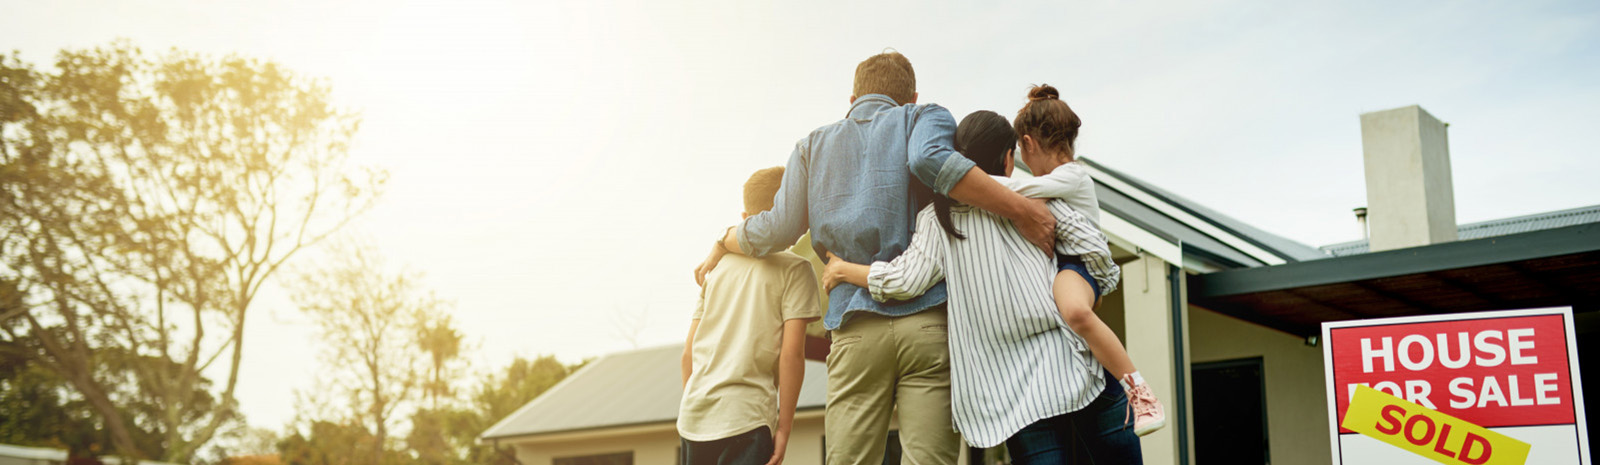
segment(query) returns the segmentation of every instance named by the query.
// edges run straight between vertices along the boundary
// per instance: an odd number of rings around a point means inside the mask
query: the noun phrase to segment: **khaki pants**
[[[841,329],[832,332],[831,350],[827,358],[829,388],[825,427],[828,465],[878,465],[882,463],[890,421],[898,405],[903,462],[913,465],[953,465],[957,461],[961,440],[953,428],[950,394],[950,372],[946,312],[944,304],[909,316],[889,317],[865,312],[854,313]]]

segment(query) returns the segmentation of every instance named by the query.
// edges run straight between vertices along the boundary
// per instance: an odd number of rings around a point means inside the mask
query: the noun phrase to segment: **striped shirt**
[[[915,296],[942,280],[947,281],[951,354],[952,403],[955,426],[972,446],[993,447],[1033,422],[1085,408],[1105,387],[1102,369],[1081,337],[1069,330],[1053,302],[1054,257],[1045,254],[1023,238],[1010,221],[982,209],[961,205],[952,207],[953,226],[968,238],[951,241],[940,227],[930,205],[919,213],[916,232],[907,250],[891,262],[874,262],[867,278],[874,299],[903,299]],[[1083,234],[1086,220],[1063,200],[1055,199],[1047,204],[1057,219],[1057,241],[1075,255],[1109,263],[1109,251],[1102,236]]]

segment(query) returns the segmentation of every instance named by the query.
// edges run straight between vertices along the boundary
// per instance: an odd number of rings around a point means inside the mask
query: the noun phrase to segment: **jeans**
[[[1109,371],[1104,371],[1107,382],[1104,390],[1091,404],[1080,410],[1041,420],[1024,428],[1005,442],[1015,465],[1052,464],[1088,464],[1109,465],[1142,464],[1142,453],[1138,436],[1133,432],[1131,418],[1127,417],[1127,396],[1121,385]]]
[[[687,465],[764,465],[769,461],[774,451],[774,444],[771,431],[766,425],[756,429],[730,437],[707,442],[699,442],[681,438],[680,463]]]

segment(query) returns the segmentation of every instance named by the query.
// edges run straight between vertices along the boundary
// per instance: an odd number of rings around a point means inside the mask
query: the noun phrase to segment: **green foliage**
[[[53,374],[72,393],[59,398],[82,402],[119,456],[187,462],[226,426],[239,420],[235,396],[248,311],[263,284],[302,249],[322,240],[372,205],[385,179],[383,173],[345,167],[349,142],[358,127],[358,117],[333,105],[328,88],[266,61],[230,56],[220,58],[176,51],[154,57],[124,42],[105,47],[61,52],[50,71],[42,72],[12,56],[0,55],[0,290],[0,341],[22,351],[31,366]],[[77,450],[92,450],[104,441],[62,434],[58,440]],[[225,374],[213,383],[201,373]]]
[[[362,421],[359,417],[311,420],[293,429],[278,445],[282,461],[291,464],[416,464],[439,465],[481,464],[492,465],[518,465],[510,448],[475,443],[479,435],[580,368],[582,364],[564,365],[550,355],[533,359],[517,358],[500,371],[486,375],[471,387],[470,392],[441,398],[438,405],[414,410],[399,427],[407,430],[402,447],[389,446],[387,439],[380,439],[374,424]],[[302,408],[315,408],[312,403],[302,403]]]
[[[109,432],[99,426],[99,414],[73,390],[72,386],[58,374],[32,359],[29,355],[38,351],[36,338],[25,337],[21,339],[0,342],[0,410],[8,413],[0,418],[0,443],[27,445],[65,449],[74,457],[92,457],[110,454],[114,448]],[[161,456],[165,450],[161,423],[154,417],[161,411],[151,381],[140,379],[140,370],[132,369],[133,364],[156,365],[165,362],[155,357],[133,355],[119,349],[103,349],[95,356],[96,371],[109,379],[118,380],[110,394],[119,400],[117,411],[122,417],[137,420],[130,428],[130,434],[141,452],[150,456]],[[203,417],[214,405],[197,404],[194,411],[188,413],[189,419]],[[197,398],[209,398],[206,381],[193,396]]]
[[[377,456],[373,456],[373,448],[382,442],[364,427],[354,423],[317,420],[311,423],[306,434],[296,432],[278,443],[281,462],[291,465],[346,465],[367,463],[383,465],[409,463],[407,458],[397,451],[386,451]]]
[[[324,419],[360,425],[373,436],[369,457],[375,459],[393,450],[389,433],[398,417],[415,406],[428,379],[430,357],[421,338],[437,333],[457,334],[442,315],[443,303],[422,289],[414,273],[387,271],[381,256],[373,249],[351,242],[336,248],[330,261],[324,266],[299,274],[291,285],[294,301],[317,325],[324,349],[327,383],[309,395],[322,397],[322,401],[344,400],[350,406],[348,411],[315,412]]]
[[[510,447],[497,448],[492,444],[476,445],[476,438],[496,422],[500,421],[559,382],[583,364],[565,365],[549,355],[530,360],[518,357],[501,372],[488,375],[475,386],[470,397],[456,407],[418,410],[411,418],[411,432],[405,440],[418,463],[433,465],[464,464],[517,465]]]

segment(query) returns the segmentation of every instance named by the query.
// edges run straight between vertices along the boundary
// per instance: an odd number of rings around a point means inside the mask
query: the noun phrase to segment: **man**
[[[910,62],[900,53],[888,52],[867,58],[857,66],[850,110],[843,120],[817,129],[796,144],[772,210],[751,217],[726,231],[696,272],[697,282],[727,253],[761,256],[788,248],[809,229],[819,255],[831,252],[854,263],[892,260],[908,247],[917,211],[924,200],[912,183],[921,183],[932,191],[1010,218],[1030,241],[1047,252],[1052,246],[1055,219],[1041,201],[1031,201],[1003,186],[952,149],[956,122],[947,110],[936,105],[916,105],[915,75]],[[902,451],[911,464],[955,464],[961,442],[952,427],[944,284],[939,284],[916,299],[885,304],[874,301],[866,289],[846,284],[832,289],[824,322],[833,339],[828,359],[829,393],[825,430],[829,464],[877,465],[882,462],[889,422],[898,406]]]

